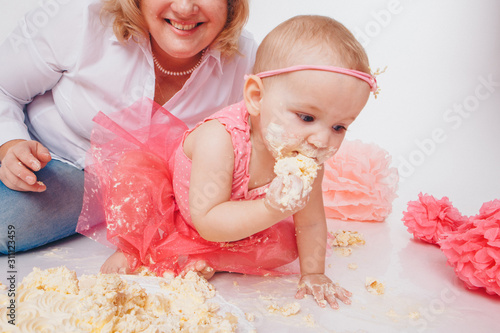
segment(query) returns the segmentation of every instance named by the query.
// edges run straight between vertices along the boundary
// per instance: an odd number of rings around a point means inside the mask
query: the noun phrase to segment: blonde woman
[[[85,152],[90,146],[92,119],[99,110],[108,114],[126,107],[141,97],[149,97],[191,126],[223,107],[242,99],[243,75],[251,71],[257,45],[250,35],[242,30],[249,13],[247,0],[61,0],[50,3],[50,8],[37,8],[26,15],[19,25],[0,46],[0,231],[7,235],[7,230],[15,230],[15,248],[6,236],[0,239],[0,253],[28,250],[73,234],[82,205]],[[146,125],[150,119],[141,119],[141,125]]]

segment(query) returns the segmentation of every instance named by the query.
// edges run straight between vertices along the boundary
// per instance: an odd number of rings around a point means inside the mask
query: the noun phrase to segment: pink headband
[[[370,74],[363,72],[355,70],[338,67],[330,66],[299,65],[285,68],[274,70],[267,71],[256,74],[254,74],[260,78],[264,78],[280,74],[304,70],[316,70],[333,72],[352,76],[362,80],[366,82],[370,85],[371,91],[375,94],[378,88],[377,85],[376,77]]]

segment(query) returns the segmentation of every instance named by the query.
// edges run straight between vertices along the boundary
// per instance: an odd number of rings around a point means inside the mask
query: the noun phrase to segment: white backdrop
[[[303,313],[312,313],[319,326],[305,329],[302,318],[286,318],[270,317],[259,303],[259,295],[276,291],[289,302],[292,298],[296,282],[292,279],[269,279],[220,274],[212,282],[224,297],[247,311],[259,311],[255,326],[266,332],[273,331],[280,332],[291,326],[289,332],[320,332],[319,327],[332,327],[341,332],[392,332],[494,331],[500,309],[499,297],[488,296],[483,292],[467,291],[446,263],[446,259],[436,247],[412,241],[401,220],[407,201],[416,200],[420,190],[439,197],[447,196],[461,212],[467,215],[477,214],[482,203],[500,197],[500,19],[500,0],[251,0],[251,17],[247,27],[259,42],[275,26],[289,17],[300,14],[319,14],[331,16],[342,22],[357,36],[368,52],[372,67],[389,67],[378,79],[382,90],[377,100],[371,98],[365,109],[350,129],[347,137],[375,143],[386,149],[393,157],[393,165],[400,170],[401,180],[392,215],[383,223],[333,223],[338,228],[360,230],[366,237],[368,243],[349,258],[334,256],[328,260],[335,266],[327,269],[330,276],[339,277],[346,288],[354,292],[354,304],[337,312],[319,309],[313,302],[302,301]],[[17,256],[23,272],[19,274],[19,280],[35,266],[46,268],[63,263],[83,274],[94,274],[111,250],[82,237]],[[4,40],[25,11],[41,3],[52,1],[62,3],[69,0],[0,0],[0,41]],[[381,298],[364,292],[364,276],[377,276],[387,283],[387,293]],[[398,321],[385,313],[394,308],[400,315],[417,309],[425,316],[416,321],[400,316]],[[352,259],[360,268],[353,272],[346,267]],[[7,265],[0,256],[0,267]]]
[[[393,157],[393,163],[400,171],[401,181],[398,200],[406,201],[415,199],[420,190],[438,196],[447,196],[463,213],[471,215],[477,212],[482,202],[500,198],[500,178],[499,174],[500,156],[500,2],[496,0],[412,0],[251,0],[251,15],[247,28],[260,43],[265,34],[285,19],[298,14],[318,14],[331,16],[345,24],[365,47],[369,55],[372,68],[388,66],[387,71],[378,78],[382,90],[377,100],[372,98],[356,122],[352,125],[347,137],[376,143],[387,150]],[[0,40],[4,40],[25,11],[48,1],[63,2],[67,0],[0,0]]]
[[[378,78],[382,90],[378,98],[370,100],[367,106],[350,129],[348,137],[376,143],[389,151],[400,174],[400,200],[415,200],[419,191],[427,192],[436,196],[447,196],[466,215],[476,214],[482,203],[500,197],[500,2],[493,0],[470,1],[466,0],[359,0],[355,1],[339,0],[271,0],[253,0],[251,17],[248,27],[259,41],[278,23],[296,14],[318,14],[330,16],[345,24],[365,47],[369,56],[372,68],[388,66],[387,71]]]

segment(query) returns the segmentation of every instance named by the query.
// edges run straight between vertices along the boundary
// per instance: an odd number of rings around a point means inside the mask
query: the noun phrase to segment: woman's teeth
[[[167,20],[167,22],[171,24],[176,29],[184,31],[191,30],[198,26],[198,24],[183,24],[171,21],[172,20]]]

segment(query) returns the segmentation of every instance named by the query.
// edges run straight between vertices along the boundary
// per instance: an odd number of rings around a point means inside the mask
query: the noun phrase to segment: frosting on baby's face
[[[280,125],[272,121],[265,130],[265,138],[272,155],[276,158],[289,156],[293,156],[300,154],[314,159],[319,164],[323,163],[334,155],[338,149],[334,147],[323,146],[318,143],[310,143],[303,137],[295,133],[286,130],[284,125]]]
[[[259,122],[257,127],[266,147],[275,159],[300,154],[313,159],[320,165],[333,156],[340,146],[346,133],[347,129],[359,114],[366,103],[369,93],[369,88],[364,81],[350,76],[322,71],[305,70],[287,74],[261,89],[260,94],[255,94],[259,99],[254,98],[256,107],[255,120]]]

